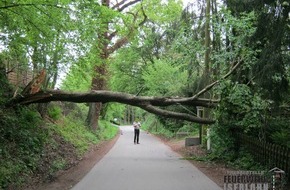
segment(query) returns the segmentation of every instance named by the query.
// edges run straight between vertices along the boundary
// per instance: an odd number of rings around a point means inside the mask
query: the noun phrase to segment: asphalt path
[[[72,190],[221,190],[221,188],[189,162],[181,159],[181,156],[174,152],[155,137],[143,131],[140,134],[140,144],[134,144],[133,139],[133,126],[123,126],[119,128],[122,130],[122,134],[114,146],[91,170],[81,181],[72,188]]]

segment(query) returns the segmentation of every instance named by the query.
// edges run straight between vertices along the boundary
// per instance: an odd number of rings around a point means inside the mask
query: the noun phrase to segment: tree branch
[[[107,39],[110,41],[116,36],[118,32],[116,31],[113,32],[109,34],[108,33]]]
[[[7,9],[17,7],[26,7],[39,5],[41,6],[45,6],[57,8],[63,8],[55,4],[38,4],[32,3],[28,3],[26,4],[12,4],[0,7],[0,9]]]
[[[161,107],[175,105],[200,106],[205,107],[212,108],[216,107],[219,100],[214,100],[198,98],[201,95],[212,88],[215,85],[221,81],[218,80],[207,86],[195,95],[187,98],[183,97],[159,97],[137,96],[129,94],[119,92],[105,91],[92,91],[84,93],[68,92],[57,90],[53,90],[41,91],[34,94],[24,94],[24,96],[18,96],[12,99],[4,106],[9,107],[19,104],[24,105],[35,103],[44,103],[54,101],[66,101],[78,103],[91,102],[102,102],[100,103],[116,102],[120,103],[134,106],[139,107],[151,113],[166,117],[168,117],[185,120],[198,123],[205,124],[211,124],[215,122],[210,119],[206,119],[197,117],[186,113],[181,113],[165,110],[158,107]],[[240,60],[227,74],[222,77],[223,80],[228,77],[241,65],[242,61]]]
[[[107,49],[108,53],[110,54],[114,52],[129,42],[129,38],[136,29],[138,25],[139,27],[141,26],[146,22],[148,18],[144,10],[142,5],[141,8],[141,9],[143,17],[144,17],[142,21],[136,25],[136,23],[138,16],[138,12],[134,14],[135,13],[128,13],[133,15],[133,21],[131,25],[132,26],[127,26],[129,29],[128,34],[125,36],[117,40],[115,44]],[[118,31],[114,31],[114,32],[110,34],[110,35],[106,38],[110,40],[111,39],[117,35]],[[140,1],[142,0],[134,0],[136,1],[132,1],[122,6],[125,7],[125,6],[127,7]],[[115,6],[120,6],[120,5],[125,3],[126,1],[124,0],[122,1]]]
[[[117,9],[117,11],[121,12],[125,9],[132,5],[137,4],[135,3],[141,2],[141,0],[137,0],[129,1],[130,2],[126,3],[128,1],[124,0],[120,2],[113,6],[112,9]]]
[[[203,94],[208,91],[214,86],[220,82],[220,80],[217,80],[212,83],[208,85],[196,94],[190,98],[192,99],[192,100],[197,98],[201,96]],[[233,67],[227,74],[222,77],[222,79],[226,79],[228,77],[241,65],[242,61],[243,60],[239,60],[237,64],[233,66]]]
[[[128,43],[128,39],[127,37],[123,37],[123,38],[118,39],[114,45],[109,48],[107,49],[109,50],[107,50],[109,54],[113,53],[114,52],[120,48],[124,45]]]
[[[28,94],[14,98],[6,104],[6,107],[10,107],[18,104],[22,105],[26,105],[36,103],[44,103],[54,101],[66,101],[78,103],[91,102],[103,102],[101,103],[116,102],[126,104],[134,106],[139,107],[151,113],[157,114],[166,117],[176,118],[204,124],[209,124],[215,121],[195,117],[195,116],[184,113],[180,113],[169,111],[156,107],[157,106],[161,107],[180,104],[183,105],[195,106],[214,107],[217,105],[218,101],[216,100],[200,99],[196,99],[172,97],[157,97],[137,96],[129,94],[117,92],[105,91],[93,91],[85,93],[73,93],[56,90],[50,90],[48,91],[42,91],[35,94]]]
[[[125,0],[120,1],[122,2],[117,2],[117,4],[116,4],[111,8],[113,9],[117,9],[121,6],[127,1]]]
[[[92,91],[84,93],[68,92],[57,90],[48,90],[46,91],[41,91],[37,93],[33,94],[26,94],[23,96],[19,96],[11,100],[7,105],[23,104],[42,103],[46,103],[52,101],[66,101],[78,103],[89,102],[100,102],[104,103],[111,102],[117,102],[125,104],[133,105],[140,104],[149,104],[155,106],[167,106],[179,104],[183,105],[198,106],[210,107],[211,108],[216,107],[218,100],[201,99],[199,98],[193,100],[192,98],[167,97],[157,97],[141,96],[137,96],[125,93],[108,91]]]
[[[193,122],[203,124],[212,124],[216,122],[213,120],[202,118],[197,117],[189,114],[183,113],[174,112],[161,109],[158,108],[151,105],[140,105],[142,106],[137,106],[151,113],[161,116],[173,118],[190,121]]]

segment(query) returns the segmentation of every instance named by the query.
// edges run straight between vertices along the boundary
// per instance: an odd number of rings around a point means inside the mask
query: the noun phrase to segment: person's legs
[[[140,130],[138,128],[136,134],[137,132],[137,144],[139,144],[139,140]]]
[[[136,144],[137,136],[137,129],[134,129],[134,144]]]

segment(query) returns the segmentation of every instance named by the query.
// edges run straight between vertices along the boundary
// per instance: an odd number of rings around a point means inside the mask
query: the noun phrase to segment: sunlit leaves
[[[111,60],[110,69],[110,88],[115,91],[127,92],[135,94],[136,93],[142,88],[143,83],[141,77],[143,64],[140,62],[140,58],[138,53],[132,48],[125,48],[119,50],[117,55]]]
[[[142,6],[144,7],[146,14],[150,20],[151,20],[158,23],[164,23],[162,24],[168,23],[175,20],[181,16],[182,6],[182,2],[179,0],[159,1],[161,0],[143,0],[142,2]]]
[[[176,96],[180,95],[180,88],[184,86],[185,83],[186,85],[186,72],[182,72],[178,66],[171,65],[170,63],[165,61],[157,60],[154,64],[150,65],[146,68],[146,72],[143,73],[142,77],[144,80],[146,88],[151,89],[148,91],[148,95],[161,96]]]

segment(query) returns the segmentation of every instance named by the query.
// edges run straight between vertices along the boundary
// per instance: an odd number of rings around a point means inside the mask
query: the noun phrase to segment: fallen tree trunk
[[[18,96],[12,99],[6,106],[13,106],[18,104],[22,105],[26,105],[36,103],[44,103],[54,101],[65,101],[78,103],[91,102],[103,102],[101,103],[116,102],[126,104],[134,106],[139,107],[151,113],[166,117],[169,117],[179,119],[186,120],[203,124],[211,124],[215,122],[212,120],[197,117],[193,115],[184,113],[179,113],[166,110],[159,108],[172,105],[177,105],[200,106],[204,107],[213,108],[217,106],[218,100],[211,100],[198,98],[192,99],[192,97],[188,98],[170,97],[157,97],[137,96],[129,94],[117,92],[107,91],[92,91],[84,93],[68,92],[57,90],[48,90],[46,91],[40,91],[34,94],[27,94],[23,96]]]
[[[217,106],[219,100],[214,100],[198,98],[203,94],[208,91],[214,86],[220,82],[220,80],[215,81],[204,88],[193,96],[191,97],[157,97],[139,96],[118,92],[106,91],[102,90],[98,91],[92,91],[84,93],[68,92],[57,90],[53,90],[39,91],[38,92],[40,83],[39,81],[39,77],[37,77],[24,89],[29,89],[21,93],[22,94],[15,97],[9,102],[5,106],[9,107],[17,105],[26,105],[34,103],[45,103],[53,101],[65,101],[78,103],[91,102],[98,102],[102,103],[115,102],[134,106],[139,107],[151,113],[162,116],[172,118],[180,119],[202,124],[212,124],[216,122],[211,119],[198,117],[191,114],[170,111],[160,108],[167,106],[176,105],[199,106],[209,108],[213,108]],[[222,77],[222,79],[225,79],[231,75],[241,64],[243,60],[239,60],[227,74]],[[30,89],[34,89],[37,87],[37,91],[31,91]],[[30,93],[35,92],[37,93]]]

